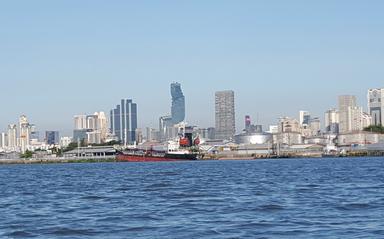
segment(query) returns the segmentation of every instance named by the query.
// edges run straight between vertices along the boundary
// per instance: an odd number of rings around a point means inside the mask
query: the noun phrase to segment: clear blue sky
[[[41,0],[27,1],[0,1],[0,58],[1,106],[0,129],[6,130],[7,124],[16,122],[20,114],[24,114],[42,130],[63,130],[70,133],[74,114],[109,110],[122,98],[132,98],[138,103],[140,127],[157,126],[158,117],[170,111],[169,84],[174,81],[180,82],[187,98],[187,121],[205,127],[214,125],[214,91],[232,89],[236,92],[237,128],[241,130],[244,115],[259,116],[259,122],[266,125],[275,123],[279,116],[297,116],[300,109],[309,110],[313,115],[323,117],[324,111],[337,105],[337,94],[353,94],[358,96],[360,104],[366,107],[366,93],[368,88],[384,87],[384,0],[332,0],[312,1],[302,0],[198,1],[153,1]]]

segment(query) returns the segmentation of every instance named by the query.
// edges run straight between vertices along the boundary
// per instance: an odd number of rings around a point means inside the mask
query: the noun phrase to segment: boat
[[[202,158],[202,156],[199,151],[198,148],[199,139],[197,138],[193,141],[189,138],[183,138],[178,139],[177,141],[169,141],[168,145],[166,150],[155,150],[152,146],[148,149],[141,149],[136,147],[132,148],[127,148],[123,150],[117,150],[116,160],[123,162],[145,162],[178,161],[187,161],[196,160]]]

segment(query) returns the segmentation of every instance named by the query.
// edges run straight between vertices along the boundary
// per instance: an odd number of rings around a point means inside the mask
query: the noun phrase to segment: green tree
[[[384,132],[384,127],[381,125],[371,125],[368,127],[364,128],[364,131],[371,132],[379,133],[383,134]]]
[[[26,150],[25,153],[21,154],[21,158],[28,159],[33,157],[33,152],[28,150]]]

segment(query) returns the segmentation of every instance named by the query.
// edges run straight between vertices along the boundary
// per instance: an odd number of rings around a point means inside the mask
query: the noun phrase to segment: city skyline
[[[356,95],[359,104],[367,112],[367,90],[371,88],[382,88],[384,53],[382,43],[384,36],[383,2],[373,1],[369,4],[347,1],[323,1],[319,3],[308,3],[301,1],[281,1],[277,3],[246,1],[242,4],[231,2],[211,2],[195,1],[187,4],[169,1],[153,4],[122,2],[116,5],[96,1],[92,3],[69,1],[63,3],[40,1],[32,3],[26,2],[21,5],[13,2],[2,3],[0,10],[0,26],[4,37],[0,38],[0,77],[3,89],[0,99],[3,104],[0,122],[1,131],[6,132],[8,124],[15,123],[20,115],[27,115],[38,127],[38,131],[59,130],[66,135],[72,135],[72,116],[84,112],[108,111],[120,98],[132,98],[140,107],[138,128],[143,128],[147,126],[157,128],[159,116],[169,111],[168,85],[174,81],[181,82],[186,97],[187,121],[205,127],[214,126],[214,92],[229,89],[236,91],[236,125],[242,125],[244,115],[249,115],[265,126],[275,123],[281,115],[296,117],[299,110],[308,110],[312,115],[321,117],[329,108],[336,108],[338,95]]]

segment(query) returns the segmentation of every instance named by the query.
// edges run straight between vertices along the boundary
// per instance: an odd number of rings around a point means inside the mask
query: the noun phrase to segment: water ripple
[[[303,159],[240,161],[225,161],[158,163],[121,163],[34,165],[0,165],[0,172],[0,193],[0,238],[7,238],[341,238],[380,238],[384,233],[383,213],[384,207],[384,160],[380,158],[356,159]]]

